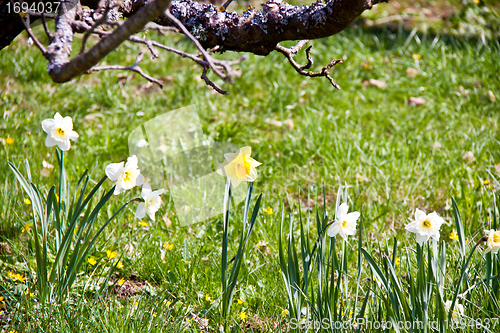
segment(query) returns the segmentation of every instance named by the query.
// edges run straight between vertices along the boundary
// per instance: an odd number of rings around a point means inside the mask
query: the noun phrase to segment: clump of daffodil
[[[217,169],[217,173],[223,176],[230,178],[232,187],[235,188],[244,180],[248,182],[253,182],[257,178],[257,174],[256,167],[263,164],[250,157],[251,153],[251,147],[247,146],[239,149],[236,153],[228,153],[224,154],[226,161],[219,165]]]
[[[431,238],[437,241],[440,237],[439,231],[441,226],[445,221],[435,212],[428,214],[417,208],[415,212],[415,220],[410,223],[404,228],[412,233],[416,233],[416,239],[418,243],[422,246]]]
[[[348,236],[351,236],[355,234],[357,221],[360,216],[360,212],[354,212],[348,213],[348,206],[346,203],[342,203],[339,207],[337,213],[337,217],[333,224],[328,228],[327,233],[329,237],[335,237],[338,233],[344,239],[346,240]]]
[[[127,162],[124,166],[124,162],[116,163],[112,163],[106,166],[105,170],[107,177],[111,180],[116,182],[116,185],[114,193],[116,195],[121,193],[126,190],[130,189],[138,185],[142,185],[144,182],[144,177],[140,174],[140,170],[138,168],[138,159],[136,155],[132,155],[134,156],[127,158]]]
[[[500,248],[500,230],[495,230],[491,229],[493,230],[485,230],[485,233],[487,237],[487,248],[485,252],[486,253],[493,252],[491,253],[497,254]]]
[[[161,200],[160,196],[164,191],[163,189],[152,191],[150,186],[148,183],[144,183],[142,190],[141,195],[144,200],[145,201],[138,204],[137,210],[135,214],[136,217],[141,219],[147,214],[154,222],[155,218],[155,214],[161,206]]]
[[[53,119],[46,119],[42,121],[42,126],[43,130],[47,133],[47,137],[45,143],[46,147],[51,147],[57,145],[62,151],[66,151],[70,149],[71,145],[70,140],[75,140],[79,137],[78,133],[73,130],[73,123],[72,118],[68,116],[63,118],[59,113],[56,113]]]

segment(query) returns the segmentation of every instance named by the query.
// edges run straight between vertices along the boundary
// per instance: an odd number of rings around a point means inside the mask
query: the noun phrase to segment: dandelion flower
[[[241,321],[245,322],[245,321],[248,317],[245,311],[241,311],[240,315],[239,316]]]
[[[78,133],[73,130],[73,123],[72,118],[68,116],[63,118],[59,113],[56,113],[53,119],[46,119],[42,121],[42,128],[48,135],[46,139],[45,144],[48,148],[56,145],[63,151],[69,150],[71,145],[70,140],[75,140],[79,137]]]
[[[487,239],[487,248],[485,252],[486,253],[493,252],[491,253],[497,254],[500,248],[500,232],[499,230],[495,230],[491,229],[493,230],[485,230],[485,233],[488,238]]]
[[[27,205],[31,205],[31,202],[29,198],[24,198],[24,203]]]
[[[5,141],[6,144],[12,144],[14,143],[14,139],[11,137],[7,137],[7,139]]]
[[[288,317],[289,313],[290,312],[286,309],[284,310],[283,310],[281,314],[283,318],[284,318]]]
[[[150,185],[147,183],[145,183],[142,189],[141,195],[144,200],[144,202],[139,203],[135,215],[138,218],[142,219],[146,214],[154,221],[155,219],[155,214],[161,206],[161,200],[160,196],[164,191],[163,189],[152,191]]]
[[[124,266],[122,262],[120,261],[119,261],[116,267],[119,269],[125,268],[124,267]]]
[[[268,206],[265,210],[264,208],[264,212],[268,214],[268,215],[272,215],[273,214],[273,210],[272,208]]]
[[[347,236],[355,235],[357,221],[360,216],[360,212],[354,212],[348,213],[348,206],[346,203],[342,203],[339,207],[337,214],[337,218],[333,224],[328,228],[327,233],[329,237],[335,237],[338,233],[342,238],[347,239]]]
[[[410,223],[406,225],[405,229],[411,232],[416,233],[416,240],[421,246],[429,240],[429,238],[433,238],[437,241],[440,237],[439,231],[441,226],[445,221],[435,212],[428,214],[417,208],[415,212],[415,220]]]
[[[464,314],[464,306],[461,304],[455,303],[452,315],[452,318],[457,318],[462,315]],[[448,311],[449,313],[452,302],[453,301],[449,300],[445,302],[445,309],[447,313]]]
[[[226,161],[219,165],[217,169],[217,173],[223,176],[230,177],[231,183],[234,189],[244,180],[249,182],[253,182],[257,178],[257,174],[256,167],[263,164],[250,157],[251,153],[251,147],[247,146],[239,149],[236,153],[228,153],[224,154]]]
[[[89,257],[91,258],[87,258],[89,259],[87,260],[89,264],[93,266],[96,265],[97,262],[95,258],[93,257]]]
[[[106,166],[105,170],[107,177],[111,180],[116,182],[116,185],[114,193],[116,195],[121,193],[126,190],[130,189],[138,185],[142,185],[144,182],[144,177],[140,174],[140,170],[138,168],[138,159],[136,155],[132,155],[134,156],[127,158],[127,162],[124,166],[124,162],[116,163],[112,163]]]

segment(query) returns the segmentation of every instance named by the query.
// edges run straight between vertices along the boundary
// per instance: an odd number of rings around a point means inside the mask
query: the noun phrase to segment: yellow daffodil
[[[429,238],[433,238],[437,241],[440,237],[439,231],[441,226],[445,221],[434,212],[427,214],[419,209],[417,208],[415,212],[415,220],[407,225],[405,229],[411,232],[416,233],[416,240],[421,246],[429,240]]]
[[[22,234],[23,233],[25,232],[29,232],[31,230],[31,226],[34,224],[31,222],[26,223],[21,229]]]
[[[29,198],[24,198],[24,203],[27,205],[31,205],[31,202]]]
[[[144,202],[139,203],[135,216],[138,218],[143,218],[147,214],[154,222],[155,218],[155,214],[161,206],[161,200],[160,196],[164,191],[163,189],[152,191],[150,185],[147,183],[145,183],[142,189],[141,195],[144,200]]]
[[[455,231],[452,231],[449,236],[450,240],[454,240],[457,241],[459,240],[458,235]]]
[[[14,139],[12,137],[8,137],[5,139],[5,143],[8,144],[12,144],[14,143]]]
[[[348,213],[348,206],[346,203],[342,203],[339,207],[336,213],[337,218],[333,224],[328,228],[327,233],[330,237],[334,237],[338,234],[346,240],[348,236],[355,235],[357,221],[360,216],[360,212],[354,212]]]
[[[263,164],[250,157],[251,153],[251,147],[243,147],[235,153],[228,153],[224,154],[226,161],[219,165],[217,169],[217,173],[221,175],[226,177],[230,177],[232,187],[235,188],[244,180],[249,182],[253,182],[257,178],[257,174],[256,167]]]
[[[142,185],[144,182],[144,177],[140,174],[140,170],[138,168],[138,159],[136,155],[132,155],[134,156],[127,158],[127,162],[124,166],[124,162],[116,163],[112,163],[106,166],[105,171],[106,174],[109,179],[116,182],[116,185],[114,193],[116,195],[121,193],[126,190],[130,189],[138,185]]]
[[[286,309],[284,310],[283,310],[281,314],[283,318],[284,318],[288,317],[289,313],[290,312]]]
[[[272,215],[273,214],[273,210],[272,208],[268,206],[265,210],[264,208],[264,212],[268,214],[268,215]]]
[[[126,279],[122,278],[116,283],[121,286],[122,285],[124,284],[125,280]]]
[[[45,143],[46,147],[51,147],[56,145],[63,151],[69,150],[71,145],[70,140],[75,140],[79,137],[78,133],[73,130],[73,123],[72,118],[68,116],[63,118],[59,113],[55,113],[54,119],[46,119],[42,121],[42,127],[44,131],[48,134]]]
[[[500,248],[500,230],[495,230],[491,229],[493,230],[485,230],[485,233],[488,238],[487,241],[487,248],[485,252],[486,253],[493,252],[491,253],[497,254]]]
[[[93,266],[96,265],[97,262],[95,258],[93,257],[89,257],[91,258],[87,258],[89,259],[87,260],[89,264]]]
[[[241,311],[240,315],[239,316],[240,320],[244,322],[245,322],[245,321],[248,317],[245,311]]]
[[[117,252],[116,251],[106,250],[107,258],[111,260],[112,259],[113,259],[117,256]]]

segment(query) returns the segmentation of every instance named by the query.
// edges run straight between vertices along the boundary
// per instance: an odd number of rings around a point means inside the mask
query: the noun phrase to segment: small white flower
[[[348,205],[345,203],[343,203],[339,206],[337,214],[337,218],[333,224],[328,228],[327,232],[328,236],[333,237],[338,234],[346,240],[347,236],[351,236],[355,234],[357,221],[360,216],[360,212],[354,212],[348,213]]]
[[[105,170],[107,177],[111,180],[116,182],[116,185],[114,193],[116,195],[124,191],[132,188],[138,185],[142,185],[144,182],[144,177],[140,174],[140,170],[138,168],[138,158],[134,155],[128,158],[127,162],[124,167],[124,162],[116,163],[112,163],[107,166]]]
[[[63,118],[59,113],[55,113],[54,119],[46,119],[42,121],[42,128],[48,135],[46,139],[45,144],[48,148],[56,145],[63,151],[69,150],[71,145],[70,140],[76,140],[79,136],[77,132],[73,131],[73,125],[72,118],[68,116]]]
[[[140,148],[149,146],[149,143],[144,139],[140,139],[137,143],[137,147],[139,147]]]
[[[145,183],[142,189],[141,196],[146,201],[139,203],[135,216],[140,219],[141,219],[147,214],[154,222],[155,218],[155,214],[161,206],[161,200],[160,195],[165,191],[162,189],[156,191],[152,191],[150,185],[147,183]]]
[[[439,231],[441,226],[445,221],[434,212],[427,214],[417,208],[415,212],[415,220],[407,225],[405,229],[411,232],[416,233],[416,240],[421,246],[429,240],[429,238],[433,238],[437,241],[440,237]]]
[[[500,231],[491,229],[493,230],[485,230],[485,233],[488,238],[487,241],[487,248],[485,252],[486,253],[493,252],[491,253],[497,254],[500,248]]]
[[[453,308],[452,318],[457,318],[462,315],[464,314],[464,307],[462,304],[458,304],[458,302],[455,302],[454,309]],[[445,308],[446,312],[449,312],[452,302],[453,301],[449,300],[445,302]]]

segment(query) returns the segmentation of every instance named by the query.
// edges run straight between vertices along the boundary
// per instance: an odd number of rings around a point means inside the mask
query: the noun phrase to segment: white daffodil
[[[155,214],[161,206],[161,200],[160,195],[164,192],[164,188],[156,191],[152,191],[150,186],[148,183],[144,183],[142,190],[141,195],[144,200],[144,202],[139,203],[135,216],[140,219],[141,219],[147,214],[154,222],[155,218]]]
[[[461,304],[459,304],[456,302],[453,309],[452,318],[454,318],[455,319],[464,314],[464,306]],[[449,312],[452,302],[453,301],[449,300],[445,302],[445,308],[446,312]]]
[[[51,147],[56,145],[63,151],[69,150],[71,145],[70,140],[76,140],[79,136],[77,132],[73,131],[73,125],[72,118],[68,116],[63,118],[59,113],[56,113],[53,119],[46,119],[42,121],[42,127],[44,131],[48,134],[45,143],[46,147]]]
[[[437,241],[441,237],[439,232],[441,225],[445,222],[435,211],[427,215],[426,213],[417,208],[415,212],[415,220],[407,225],[406,225],[405,229],[411,232],[416,233],[416,240],[421,246],[429,240],[429,238],[433,238]]]
[[[228,153],[224,154],[226,161],[219,165],[217,169],[217,173],[230,178],[233,188],[235,188],[244,180],[249,182],[253,182],[257,178],[257,174],[256,167],[262,164],[250,157],[251,153],[251,147],[247,146],[239,149],[236,153]]]
[[[106,166],[105,170],[107,177],[111,180],[116,182],[116,185],[114,193],[116,195],[124,191],[132,188],[138,185],[142,185],[144,182],[144,177],[140,174],[140,170],[138,168],[138,158],[134,155],[128,158],[127,162],[124,167],[124,162],[116,163],[112,163]]]
[[[346,240],[347,236],[351,236],[355,234],[357,221],[360,216],[360,212],[354,212],[348,213],[348,205],[345,203],[343,203],[339,206],[337,214],[337,218],[333,224],[328,228],[327,232],[328,236],[333,237],[338,234]]]
[[[486,253],[493,252],[491,253],[497,254],[500,248],[500,232],[499,230],[495,230],[491,229],[493,230],[485,230],[485,233],[488,238],[487,241],[487,248],[485,252]]]

